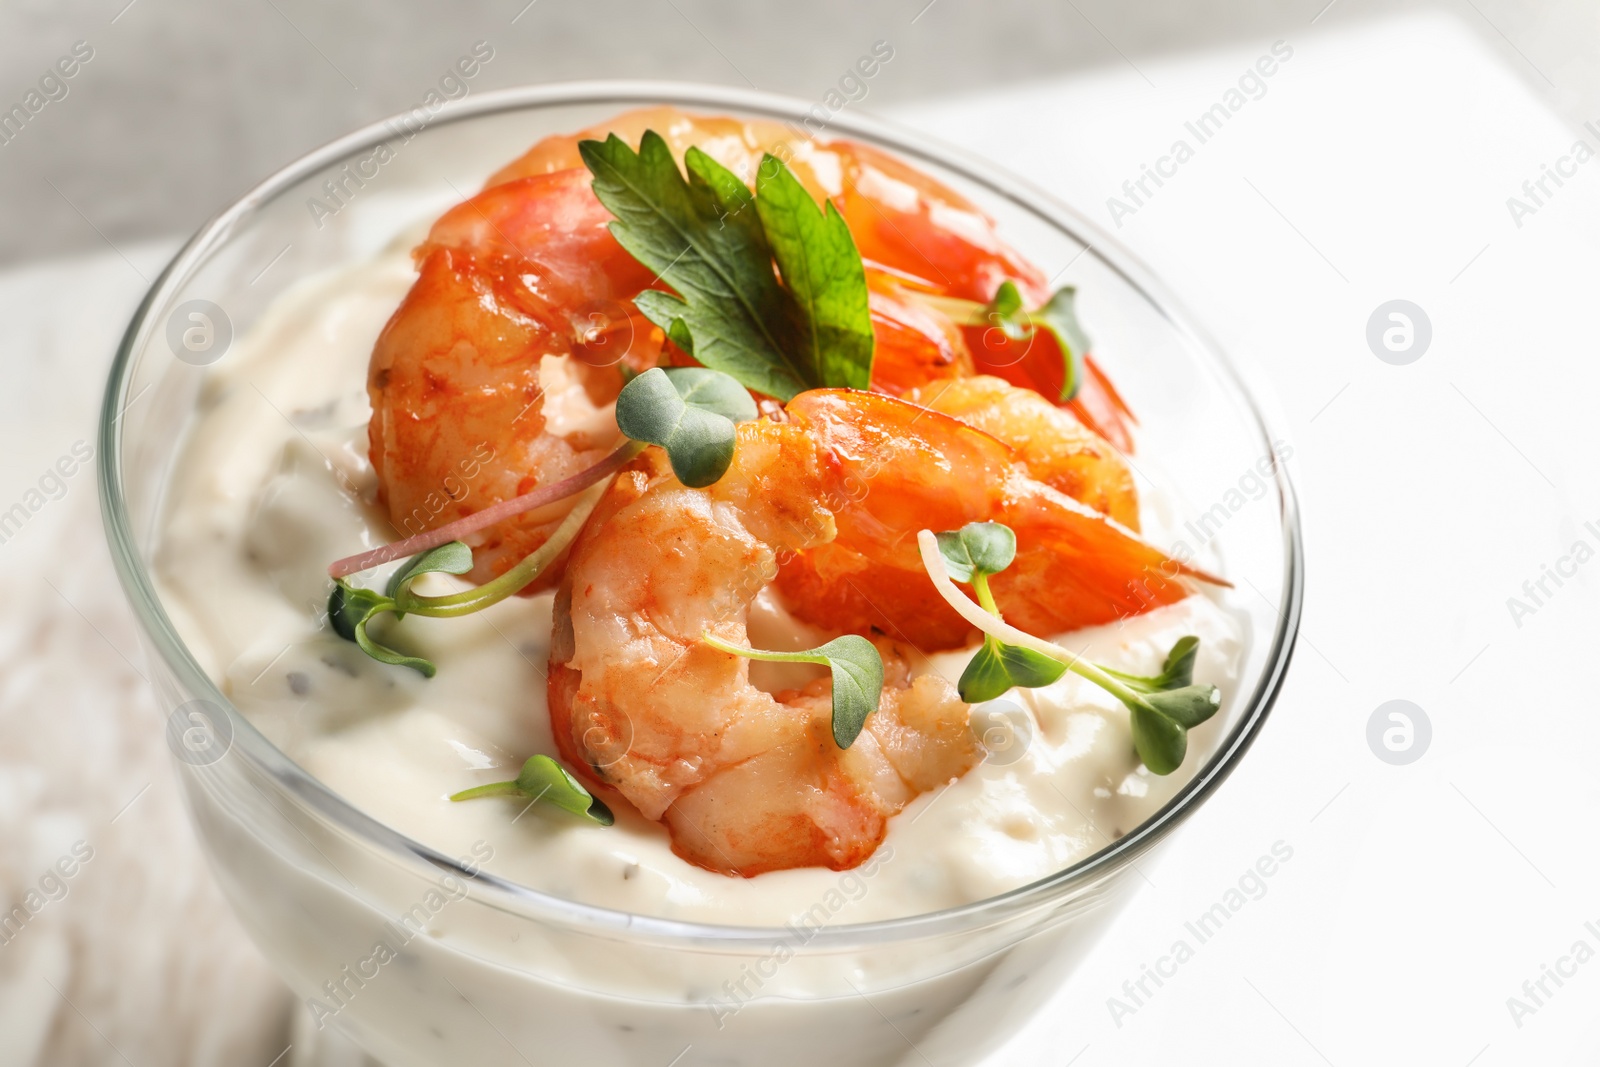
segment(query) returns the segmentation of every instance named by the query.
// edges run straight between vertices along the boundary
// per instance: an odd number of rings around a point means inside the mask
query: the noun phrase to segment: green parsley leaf
[[[623,388],[616,401],[617,425],[627,437],[665,447],[675,475],[684,485],[695,488],[711,485],[721,478],[731,464],[736,440],[736,423],[756,418],[758,411],[748,391],[728,375],[704,368],[652,368],[634,378]]]
[[[637,153],[613,133],[606,141],[580,141],[579,152],[594,177],[593,189],[603,205],[617,217],[609,227],[626,251],[654,272],[680,295],[647,289],[634,300],[642,313],[709,369],[724,371],[751,389],[786,401],[812,384],[805,369],[780,339],[784,326],[791,322],[789,307],[772,268],[772,254],[756,211],[747,211],[751,194],[737,178],[697,148],[686,152],[687,181],[680,172],[665,141],[655,131],[645,131]]]
[[[843,635],[814,649],[796,652],[765,651],[737,646],[706,632],[701,636],[707,644],[721,651],[751,659],[778,662],[804,662],[827,666],[832,674],[832,734],[839,749],[848,749],[858,737],[868,716],[879,708],[884,678],[882,660],[877,648],[865,638],[857,635]]]
[[[869,388],[874,345],[864,265],[846,223],[830,200],[821,209],[791,171],[776,156],[765,155],[757,176],[755,206],[785,286],[799,309],[800,346],[810,378],[819,385],[865,389]]]
[[[495,795],[512,795],[550,804],[565,811],[604,826],[614,825],[614,815],[607,805],[587,791],[580,782],[551,757],[541,754],[529,757],[515,780],[474,787],[451,795],[451,801],[460,801]]]
[[[874,343],[864,265],[845,221],[831,202],[819,207],[788,167],[770,153],[762,158],[754,193],[736,176],[696,147],[686,150],[681,173],[665,141],[653,131],[644,132],[637,153],[617,136],[578,145],[599,199],[617,217],[610,230],[633,257],[657,273],[675,292],[647,289],[635,298],[635,305],[675,343],[708,368],[726,373],[748,388],[784,401],[811,387],[869,387]]]

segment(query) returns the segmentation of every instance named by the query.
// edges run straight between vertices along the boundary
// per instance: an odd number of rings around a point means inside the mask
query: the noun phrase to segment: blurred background
[[[0,509],[26,504],[27,525],[0,535],[0,916],[33,891],[69,841],[91,842],[94,858],[18,937],[0,931],[0,1063],[348,1067],[360,1059],[319,1040],[223,903],[185,822],[134,628],[104,549],[91,473],[41,496],[41,472],[94,436],[96,406],[117,336],[177,242],[270,173],[324,142],[446,92],[582,79],[643,78],[723,83],[821,100],[878,39],[895,55],[850,103],[976,151],[1068,200],[1140,254],[1254,379],[1290,440],[1305,513],[1310,589],[1300,649],[1282,703],[1250,757],[1151,873],[1152,883],[1043,1019],[991,1064],[1447,1064],[1600,1063],[1599,968],[1588,969],[1530,1017],[1507,1003],[1600,918],[1600,855],[1587,846],[1600,798],[1583,756],[1600,743],[1586,671],[1600,608],[1600,585],[1582,573],[1532,619],[1507,607],[1580,539],[1600,539],[1592,304],[1600,281],[1600,167],[1529,193],[1581,141],[1600,146],[1600,0],[819,0],[788,4],[703,0],[349,0],[0,0]],[[1297,858],[1260,904],[1135,1021],[1107,1014],[1108,999],[1269,845],[1289,841]],[[1296,58],[1159,198],[1120,221],[1106,202],[1280,39]],[[1432,749],[1397,767],[1366,740],[1375,708],[1409,699],[1433,718]],[[1371,317],[1399,298],[1426,310],[1433,346],[1397,366],[1367,340]],[[467,84],[445,83],[449,68],[481,40],[494,55]]]
[[[896,46],[896,58],[859,106],[875,112],[902,103],[1039,80],[1096,67],[1148,63],[1153,57],[1232,42],[1297,37],[1308,29],[1433,8],[1451,13],[1575,123],[1600,115],[1600,5],[1584,0],[1045,0],[980,4],[970,0],[818,0],[789,4],[707,0],[494,0],[317,3],[304,0],[67,0],[9,0],[0,10],[1,107],[10,108],[78,40],[93,48],[93,58],[15,139],[0,147],[0,264],[71,253],[144,237],[187,234],[259,179],[326,140],[414,105],[470,43],[485,39],[496,51],[472,91],[530,83],[613,78],[673,79],[750,86],[811,100],[829,89],[866,44],[881,38]],[[1039,115],[1038,136],[1051,136],[1049,117]]]

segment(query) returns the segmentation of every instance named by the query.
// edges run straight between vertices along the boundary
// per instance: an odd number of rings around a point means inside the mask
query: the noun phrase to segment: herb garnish
[[[1211,718],[1220,707],[1220,693],[1214,686],[1193,684],[1192,675],[1199,638],[1187,635],[1174,645],[1159,676],[1141,677],[1109,670],[1003,622],[989,590],[986,579],[1010,566],[1015,554],[1015,532],[997,523],[974,523],[952,533],[919,532],[918,539],[923,563],[937,590],[962,616],[985,634],[985,643],[964,672],[958,686],[962,699],[971,702],[992,699],[1013,686],[1032,688],[1051,683],[1068,669],[1110,692],[1129,708],[1132,739],[1142,761],[1156,775],[1170,774],[1181,765],[1187,749],[1187,730]],[[951,579],[972,583],[981,603],[975,604],[956,588]]]
[[[1078,319],[1075,306],[1076,288],[1070,286],[1059,289],[1041,306],[1030,311],[1024,309],[1020,292],[1012,281],[1007,280],[998,285],[994,298],[986,305],[973,301],[908,290],[912,296],[944,313],[959,325],[997,328],[1011,342],[1026,342],[1036,337],[1039,330],[1048,331],[1062,357],[1062,382],[1056,402],[1065,404],[1076,396],[1083,379],[1083,360],[1091,342]]]
[[[577,779],[552,758],[543,754],[530,757],[524,764],[517,778],[511,781],[487,784],[461,791],[450,796],[451,801],[463,801],[487,796],[512,795],[551,804],[563,810],[604,826],[614,825],[614,814],[602,801],[588,792]]]
[[[1065,665],[1028,648],[1006,644],[986,633],[983,645],[967,666],[958,683],[958,692],[962,700],[971,703],[981,703],[998,697],[1013,687],[1034,688],[1055,682],[1067,669]],[[999,614],[987,578],[1006,569],[1015,557],[1016,535],[1008,526],[996,523],[971,523],[959,531],[936,534],[940,550],[952,579],[972,585],[983,608],[998,618]]]
[[[858,737],[868,716],[879,708],[884,678],[882,659],[876,647],[866,638],[856,635],[843,635],[813,649],[795,652],[766,651],[738,646],[717,637],[706,631],[701,636],[705,643],[721,651],[749,659],[780,662],[804,662],[826,666],[830,670],[832,682],[832,734],[839,749],[848,749]]]
[[[821,209],[789,169],[775,157],[766,155],[758,173],[755,205],[783,281],[798,310],[798,343],[811,381],[821,386],[840,386],[864,390],[869,387],[874,344],[864,266],[845,221],[830,200]]]
[[[659,445],[667,451],[674,474],[686,486],[697,489],[718,482],[732,461],[736,437],[736,423],[757,418],[758,410],[747,389],[727,375],[703,368],[684,367],[667,369],[653,368],[633,378],[624,386],[615,404],[618,428],[631,439]]]
[[[570,545],[593,510],[607,483],[591,486],[543,544],[497,578],[461,592],[442,596],[421,596],[412,591],[413,582],[425,573],[465,574],[472,569],[471,548],[458,540],[432,548],[411,560],[394,574],[383,593],[352,585],[343,578],[337,578],[328,603],[329,619],[336,634],[357,643],[369,656],[384,663],[412,668],[430,679],[436,672],[436,666],[427,659],[403,654],[373,640],[367,632],[368,623],[382,614],[391,613],[398,618],[411,614],[440,618],[458,617],[480,611],[519,592],[539,576]]]
[[[589,482],[579,499],[548,539],[539,547],[497,578],[462,592],[441,596],[422,596],[411,591],[414,581],[425,573],[465,574],[473,568],[471,549],[458,539],[428,548],[395,572],[383,593],[351,585],[344,577],[336,577],[327,608],[334,631],[380,662],[412,668],[427,677],[435,675],[435,665],[424,658],[404,654],[375,641],[366,630],[371,620],[386,613],[446,618],[476,613],[517,593],[543,573],[575,539],[609,482],[605,479]],[[618,425],[632,441],[602,463],[617,466],[652,442],[665,448],[676,475],[687,485],[699,488],[713,483],[725,473],[733,454],[736,422],[754,418],[758,411],[748,392],[729,376],[703,368],[654,368],[629,380],[617,400]],[[431,535],[421,535],[400,545],[423,540]]]
[[[820,210],[781,160],[764,155],[753,194],[741,179],[698,148],[690,147],[684,155],[685,179],[660,134],[645,130],[637,153],[618,137],[579,143],[580,154],[594,177],[593,192],[616,217],[609,227],[623,248],[674,289],[677,295],[649,288],[634,299],[641,312],[704,366],[728,374],[751,390],[786,401],[807,388],[829,386],[865,388],[871,377],[872,334],[865,277],[859,253],[843,220],[831,203]]]
[[[430,678],[436,673],[436,665],[424,658],[407,655],[374,641],[367,632],[367,625],[376,617],[385,613],[401,614],[395,595],[408,592],[412,582],[425,573],[463,574],[472,569],[471,551],[463,542],[451,542],[419,555],[394,573],[386,594],[350,585],[342,579],[336,579],[327,605],[330,625],[338,635],[357,644],[367,655],[383,663],[409,667]]]

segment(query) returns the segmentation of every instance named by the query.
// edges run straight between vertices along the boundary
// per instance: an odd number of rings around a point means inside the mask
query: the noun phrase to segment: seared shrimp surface
[[[1018,532],[1018,562],[992,585],[1006,617],[1035,632],[1054,633],[1187,596],[1176,565],[1115,521],[1033,478],[1019,450],[948,415],[880,394],[830,389],[805,392],[789,403],[780,421],[765,419],[740,425],[733,466],[709,489],[685,489],[652,451],[615,481],[574,547],[557,600],[549,676],[551,722],[563,756],[618,792],[647,817],[666,822],[679,855],[708,868],[746,875],[793,866],[850,867],[871,854],[886,830],[886,820],[917,795],[962,774],[978,758],[964,706],[948,680],[936,675],[910,676],[910,655],[968,644],[971,629],[939,596],[920,566],[915,539],[919,528],[952,529],[973,521],[1005,521]],[[882,702],[854,747],[841,752],[831,738],[828,682],[773,696],[749,683],[748,662],[701,643],[702,631],[745,645],[749,605],[774,577],[794,613],[829,632],[856,631],[876,639],[888,676]]]
[[[651,281],[651,273],[621,249],[606,227],[611,217],[591,194],[587,172],[567,171],[492,187],[444,214],[415,253],[420,277],[378,338],[369,367],[369,453],[391,521],[403,536],[421,532],[579,471],[601,458],[620,436],[606,407],[622,386],[621,362],[641,370],[656,363],[661,333],[633,309],[631,299]],[[555,520],[532,513],[478,534],[472,580],[487,581],[544,542]],[[559,422],[547,408],[552,397],[562,399]]]
[[[769,694],[750,683],[748,660],[719,651],[702,642],[703,631],[745,645],[748,607],[772,576],[778,555],[827,541],[835,535],[832,516],[822,503],[835,476],[811,436],[800,426],[763,420],[741,425],[733,467],[708,489],[688,489],[675,480],[657,452],[648,453],[614,482],[574,548],[556,603],[548,704],[561,755],[622,795],[646,817],[665,822],[677,854],[705,868],[744,876],[801,866],[854,867],[877,849],[889,818],[917,796],[962,775],[980,755],[952,683],[935,674],[910,678],[907,649],[880,640],[886,680],[879,708],[849,750],[838,749],[831,732],[831,702],[826,678],[802,690]]]
[[[787,408],[789,417],[809,429],[854,477],[835,517],[839,536],[787,558],[777,580],[791,610],[808,622],[863,634],[878,631],[927,651],[964,647],[972,639],[972,628],[942,600],[922,566],[915,539],[919,529],[952,530],[971,522],[997,521],[1013,527],[1019,545],[1015,564],[990,582],[1006,620],[1033,633],[1054,634],[1111,621],[1177,601],[1190,594],[1182,576],[1204,577],[1139,539],[1131,529],[1055,487],[1076,485],[1094,500],[1109,486],[1108,508],[1125,509],[1131,488],[1121,484],[1120,461],[1085,449],[1092,443],[1069,418],[1052,425],[1039,418],[1031,402],[997,383],[978,380],[960,396],[995,390],[990,408],[976,402],[964,414],[1012,437],[1018,448],[976,425],[932,409],[879,394],[817,389],[796,397]]]
[[[776,122],[695,116],[668,107],[628,113],[580,134],[549,137],[491,178],[485,190],[445,214],[415,253],[420,277],[377,342],[369,368],[369,451],[391,521],[401,535],[419,533],[577,472],[601,458],[617,439],[607,408],[622,385],[621,364],[644,370],[663,358],[664,338],[630,303],[655,278],[619,246],[606,228],[612,217],[594,197],[576,144],[612,132],[636,145],[646,128],[661,132],[677,155],[693,144],[752,182],[765,152],[780,155],[817,199],[831,199],[843,214],[868,266],[870,311],[876,342],[873,387],[895,394],[975,373],[974,348],[987,331],[958,325],[916,297],[923,292],[987,301],[1002,280],[1012,279],[1032,303],[1045,295],[1044,277],[998,237],[992,222],[955,191],[872,148],[844,141],[821,142]],[[474,581],[488,580],[543,543],[560,514],[528,514],[476,536]],[[1121,425],[1092,372],[1074,408],[1094,426]],[[670,362],[693,362],[666,344]],[[1034,364],[999,370],[1016,378]]]

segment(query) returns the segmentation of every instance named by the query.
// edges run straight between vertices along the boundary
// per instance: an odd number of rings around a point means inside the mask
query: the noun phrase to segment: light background
[[[282,162],[351,127],[410,105],[474,39],[490,39],[498,53],[474,88],[584,76],[687,77],[818,97],[876,37],[897,48],[863,105],[980,152],[1050,188],[1115,228],[1103,205],[1277,39],[1296,50],[1268,87],[1116,233],[1148,261],[1263,388],[1297,450],[1291,465],[1305,505],[1310,590],[1301,648],[1278,711],[1241,769],[1148,872],[1152,883],[1054,1005],[995,1064],[1588,1064],[1600,1059],[1600,961],[1586,966],[1519,1028],[1505,1003],[1600,920],[1599,787],[1588,765],[1600,728],[1586,671],[1600,614],[1587,569],[1518,626],[1505,603],[1599,523],[1593,310],[1600,274],[1600,162],[1586,166],[1519,228],[1505,202],[1562,155],[1600,113],[1600,40],[1594,3],[1332,4],[1261,4],[819,5],[782,9],[729,4],[506,5],[320,7],[277,0],[195,7],[143,0],[131,5],[13,5],[0,11],[0,102],[9,102],[78,38],[92,41],[97,57],[0,157],[2,378],[0,500],[13,501],[75,437],[85,436],[112,340],[173,239]],[[8,826],[37,792],[50,819],[82,822],[101,854],[42,928],[0,951],[0,1062],[64,1063],[260,1062],[282,1048],[283,1011],[188,854],[159,835],[184,832],[169,781],[139,768],[160,765],[160,740],[103,741],[108,706],[138,705],[135,643],[98,548],[91,493],[78,484],[0,553],[14,602],[0,641],[0,860],[37,826]],[[1118,1025],[1107,1004],[1280,839],[1295,856],[1157,995]],[[1417,302],[1433,322],[1432,346],[1410,367],[1379,362],[1364,339],[1372,310],[1395,297]],[[1396,697],[1420,704],[1434,725],[1431,749],[1410,767],[1386,766],[1367,747],[1368,716]],[[216,950],[145,973],[129,965],[124,943],[172,938],[175,929]],[[41,647],[111,666],[113,682],[31,670]],[[94,779],[105,799],[72,809]],[[255,1028],[221,1016],[261,1011]],[[0,898],[18,889],[0,862]]]
[[[23,136],[0,151],[0,263],[103,246],[96,230],[113,241],[188,233],[255,182],[318,144],[413,105],[472,41],[487,40],[497,51],[475,88],[592,78],[664,78],[743,85],[818,99],[873,39],[888,39],[898,51],[894,63],[870,86],[869,109],[1130,63],[1234,41],[1294,37],[1316,17],[1318,27],[1439,6],[1506,59],[1511,70],[1569,117],[1581,121],[1600,112],[1600,8],[1590,0],[1306,0],[1038,0],[991,3],[957,0],[809,0],[803,3],[751,3],[732,0],[516,0],[356,0],[335,4],[306,0],[9,0],[0,7],[0,105],[8,109],[75,40],[88,41],[96,55],[64,100],[48,105]]]

